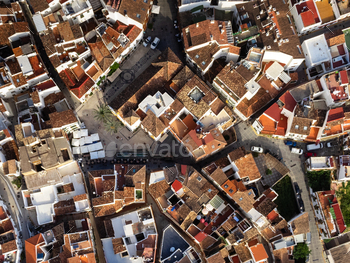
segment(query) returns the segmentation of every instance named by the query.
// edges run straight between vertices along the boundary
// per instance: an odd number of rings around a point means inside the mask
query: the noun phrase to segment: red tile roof
[[[332,206],[334,210],[334,212],[336,216],[337,225],[338,225],[340,233],[341,233],[346,229],[344,221],[343,216],[338,203],[334,204]]]
[[[311,25],[315,24],[315,19],[311,10],[307,10],[309,11],[306,11],[300,14],[302,20],[305,28],[306,27],[307,27]]]
[[[26,262],[31,263],[35,263],[37,262],[36,249],[36,245],[41,243],[44,242],[44,239],[41,233],[38,234],[26,240],[25,241]]]
[[[195,237],[195,238],[198,242],[202,242],[207,236],[207,234],[203,232],[198,233]]]
[[[182,187],[182,183],[176,179],[173,183],[172,185],[171,185],[175,192],[179,191]]]
[[[187,167],[187,165],[181,165],[181,173],[182,175],[186,175]]]
[[[276,121],[278,122],[280,118],[280,114],[282,110],[283,109],[280,109],[277,103],[275,103],[272,105],[264,112],[265,114],[266,115],[270,117]]]
[[[297,103],[294,98],[290,93],[289,91],[285,92],[279,99],[281,101],[285,104],[284,107],[285,108],[291,112],[293,112],[294,109]]]
[[[340,70],[340,76],[342,84],[350,83],[349,82],[349,81],[348,77],[347,72],[346,70],[342,70],[341,72]]]
[[[344,116],[344,111],[342,107],[337,107],[339,108],[332,109],[329,111],[328,120],[327,118],[327,123],[333,121],[338,120],[344,118],[345,114]]]
[[[250,247],[250,249],[256,262],[258,262],[260,261],[268,258],[268,256],[264,247],[262,244],[257,244],[257,245]]]

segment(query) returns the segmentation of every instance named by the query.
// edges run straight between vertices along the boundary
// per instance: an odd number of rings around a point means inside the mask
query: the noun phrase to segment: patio
[[[262,179],[260,181],[261,185],[262,183],[263,188],[267,188],[272,186],[285,175],[289,172],[288,168],[287,168],[279,161],[275,158],[273,157],[269,154],[260,154],[258,157],[254,158],[260,173],[262,175]],[[271,174],[267,175],[266,173],[267,169],[271,170]]]

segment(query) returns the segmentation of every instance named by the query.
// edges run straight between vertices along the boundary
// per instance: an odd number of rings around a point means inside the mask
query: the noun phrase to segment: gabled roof
[[[264,247],[262,244],[257,244],[257,245],[250,247],[250,249],[254,258],[255,261],[258,262],[265,259],[268,259],[268,256]]]
[[[152,112],[154,111],[149,110],[147,113],[147,115],[141,123],[143,127],[147,129],[153,136],[158,137],[166,128],[166,127],[162,121]]]
[[[284,103],[284,108],[285,108],[291,112],[293,112],[294,109],[297,103],[294,98],[289,91],[285,92],[279,99],[280,101]]]
[[[40,244],[40,243],[44,242],[44,239],[42,234],[40,233],[26,240],[25,241],[25,248],[26,258],[26,262],[31,263],[37,263],[37,256],[36,245]]]

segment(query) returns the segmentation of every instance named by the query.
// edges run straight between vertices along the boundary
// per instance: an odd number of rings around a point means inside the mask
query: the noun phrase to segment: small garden
[[[306,243],[298,243],[294,248],[293,252],[293,256],[295,260],[295,263],[305,263],[308,256],[310,255],[311,251]]]
[[[98,121],[102,122],[104,125],[106,131],[112,134],[118,132],[124,125],[114,116],[113,115],[108,105],[107,104],[103,104],[98,106],[97,107],[94,111],[94,118]]]
[[[136,199],[142,199],[142,190],[136,190]]]
[[[111,65],[110,70],[108,73],[108,76],[111,76],[119,67],[120,66],[119,63],[115,62],[115,63]]]
[[[278,212],[288,221],[298,214],[299,214],[299,210],[295,196],[291,179],[287,174],[286,176],[281,179],[278,183],[273,186],[273,190],[277,191],[278,196],[276,200],[274,201],[277,205]]]
[[[337,192],[336,193],[338,199],[345,223],[348,227],[350,224],[350,182],[344,183],[346,182],[343,182],[341,187],[339,187]]]
[[[331,171],[327,170],[322,170],[318,171],[307,171],[307,176],[309,185],[312,189],[314,192],[321,191],[326,191],[330,190],[331,180]]]
[[[13,181],[12,179],[12,184],[16,185],[17,188],[20,189],[22,185],[22,178],[23,177],[20,176],[16,177]]]

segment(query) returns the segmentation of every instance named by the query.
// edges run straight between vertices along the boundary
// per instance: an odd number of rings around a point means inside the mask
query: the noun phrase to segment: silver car
[[[263,148],[255,146],[252,146],[251,149],[252,152],[263,153]]]

